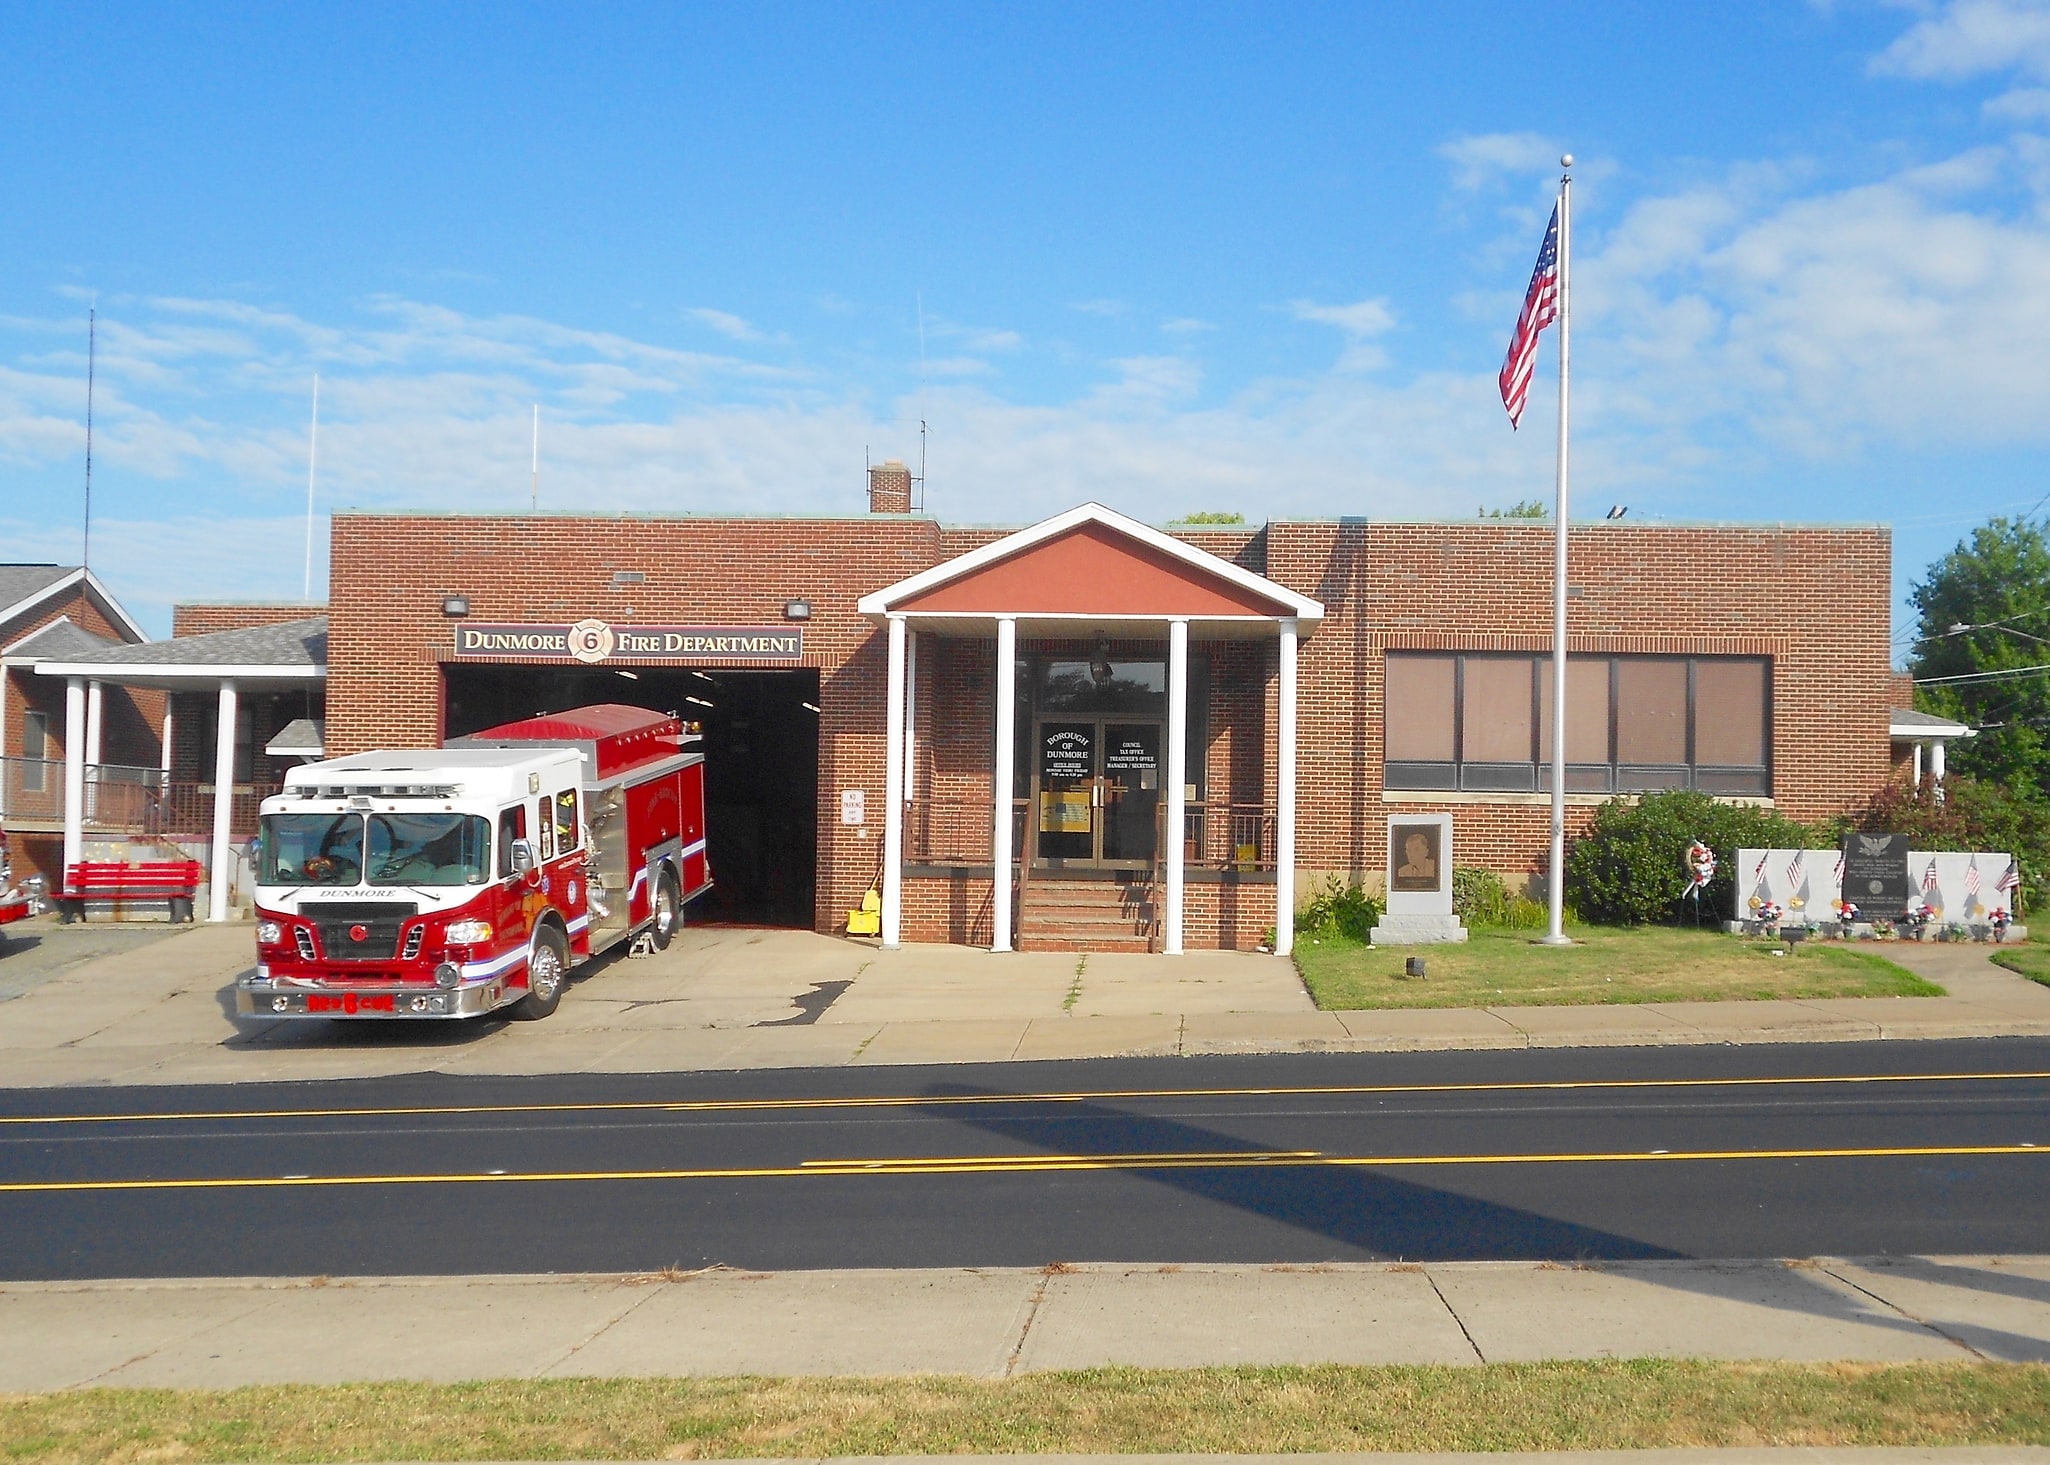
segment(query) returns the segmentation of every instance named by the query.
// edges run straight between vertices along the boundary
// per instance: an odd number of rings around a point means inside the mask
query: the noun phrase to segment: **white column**
[[[885,820],[881,924],[882,943],[885,949],[897,949],[901,938],[901,894],[904,817],[905,748],[904,743],[906,660],[906,622],[900,614],[888,617],[888,649],[886,737]]]
[[[1295,861],[1297,750],[1297,676],[1298,620],[1287,617],[1280,622],[1279,663],[1278,800],[1276,834],[1276,955],[1287,956],[1292,952]]]
[[[96,679],[87,682],[85,741],[86,815],[88,819],[98,819],[97,790],[101,779],[104,684]]]
[[[1923,777],[1924,742],[1918,740],[1912,744],[1912,785],[1919,790]]]
[[[87,692],[83,678],[71,677],[66,682],[66,716],[64,740],[65,778],[63,859],[66,876],[71,866],[82,860],[85,774]]]
[[[237,689],[234,681],[225,679],[219,685],[215,771],[215,801],[211,859],[209,921],[222,922],[228,918],[228,895],[232,865],[232,811],[237,713]]]
[[[906,665],[905,677],[903,759],[903,802],[907,807],[915,803],[916,761],[916,718],[918,687],[919,637],[907,630]]]
[[[88,765],[99,765],[102,761],[102,743],[104,684],[96,679],[87,683],[85,758]]]
[[[992,952],[1008,952],[1013,949],[1011,896],[1014,759],[1016,619],[1002,616],[997,621],[995,685],[995,723],[993,825]]]
[[[1169,622],[1167,800],[1163,831],[1166,875],[1164,953],[1172,955],[1183,954],[1184,866],[1186,831],[1186,798],[1187,666],[1188,620],[1174,619]]]
[[[1930,741],[1930,770],[1933,783],[1940,799],[1946,771],[1946,740],[1939,738]]]
[[[173,764],[174,713],[171,693],[165,692],[165,709],[162,725],[161,750],[161,768],[164,783],[168,785]]]

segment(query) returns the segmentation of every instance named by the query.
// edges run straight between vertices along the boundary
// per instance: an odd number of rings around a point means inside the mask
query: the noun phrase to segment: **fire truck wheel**
[[[659,950],[668,948],[682,922],[680,895],[675,876],[666,869],[658,881],[651,932],[655,947]]]
[[[545,926],[535,934],[528,964],[528,995],[513,1009],[513,1016],[521,1020],[538,1020],[551,1015],[558,1006],[566,980],[567,964],[567,945],[560,931],[552,926]]]

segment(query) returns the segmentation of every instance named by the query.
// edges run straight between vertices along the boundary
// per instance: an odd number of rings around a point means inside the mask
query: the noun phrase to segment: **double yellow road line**
[[[2019,1143],[2004,1145],[1849,1147],[1422,1155],[1333,1155],[1315,1151],[1138,1152],[1119,1154],[1054,1154],[820,1159],[779,1166],[568,1171],[178,1178],[0,1182],[0,1194],[278,1189],[520,1183],[589,1183],[635,1181],[714,1181],[881,1176],[936,1176],[1072,1172],[1319,1168],[1393,1170],[1427,1167],[1856,1159],[1912,1159],[2050,1155],[2050,1147]]]
[[[975,1093],[737,1099],[604,1101],[593,1102],[447,1105],[0,1115],[0,1133],[11,1127],[354,1118],[430,1118],[532,1114],[554,1116],[619,1113],[795,1112],[902,1108],[925,1109],[1251,1098],[1322,1098],[1669,1090],[1673,1091],[2050,1081],[2050,1071],[1865,1075],[1530,1081],[1422,1084],[1278,1086],[1082,1090],[1021,1093]]]

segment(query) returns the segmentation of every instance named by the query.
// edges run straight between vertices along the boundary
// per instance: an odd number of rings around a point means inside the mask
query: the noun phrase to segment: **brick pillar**
[[[870,512],[881,514],[908,514],[912,507],[912,476],[903,461],[893,459],[869,468]]]

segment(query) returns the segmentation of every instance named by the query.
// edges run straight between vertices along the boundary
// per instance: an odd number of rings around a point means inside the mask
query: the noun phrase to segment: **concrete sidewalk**
[[[285,1022],[234,1016],[231,983],[253,960],[249,926],[198,926],[61,971],[8,1001],[0,988],[0,1087],[93,1083],[164,1084],[371,1077],[426,1071],[466,1074],[679,1071],[1202,1054],[1673,1045],[2050,1035],[2050,990],[1990,964],[1987,947],[1901,944],[1887,954],[1948,989],[1944,997],[1319,1012],[1288,961],[1249,953],[1192,953],[1180,958],[1126,954],[1012,953],[928,945],[891,951],[805,932],[707,927],[688,929],[669,951],[647,959],[603,958],[578,976],[557,1015],[542,1023]]]
[[[959,1374],[986,1378],[1105,1365],[1444,1364],[1645,1356],[1811,1361],[2050,1360],[2050,1256],[1788,1262],[1343,1264],[1312,1266],[1060,1266],[1052,1268],[758,1273],[728,1270],[653,1275],[22,1283],[0,1286],[0,1391],[37,1392],[91,1386],[229,1387],[254,1383],[594,1376]]]

